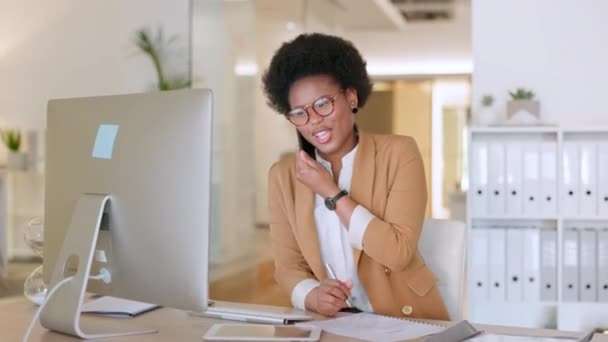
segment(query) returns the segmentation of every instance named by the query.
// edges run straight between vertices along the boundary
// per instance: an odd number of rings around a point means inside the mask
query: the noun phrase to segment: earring
[[[353,114],[357,114],[358,112],[358,108],[356,107],[352,107],[352,112]]]

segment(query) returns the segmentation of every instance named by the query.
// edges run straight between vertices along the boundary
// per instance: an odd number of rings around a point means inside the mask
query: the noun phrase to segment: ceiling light
[[[288,23],[287,21],[286,27],[287,31],[291,32],[295,30],[296,29],[296,25],[295,22],[291,21],[289,21]]]

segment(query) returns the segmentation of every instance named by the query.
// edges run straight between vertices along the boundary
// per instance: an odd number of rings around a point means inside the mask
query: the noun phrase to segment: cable
[[[104,267],[103,266],[100,270],[98,275],[94,276],[89,276],[89,279],[92,280],[100,280],[104,282],[105,284],[109,284],[111,281],[111,275],[109,271]]]
[[[49,300],[58,289],[69,281],[75,277],[71,276],[62,280],[54,287],[50,290],[45,299],[36,312],[23,338],[22,342],[27,342],[32,331],[36,323],[37,322],[42,311],[48,302]]]
[[[62,280],[54,287],[49,291],[44,301],[40,306],[36,312],[23,338],[22,342],[27,342],[32,331],[35,325],[38,320],[41,313],[49,300],[58,289],[66,283],[74,278],[73,275]],[[109,271],[105,268],[101,268],[99,274],[95,276],[89,276],[88,278],[91,280],[101,280],[106,284],[111,282],[111,275]]]

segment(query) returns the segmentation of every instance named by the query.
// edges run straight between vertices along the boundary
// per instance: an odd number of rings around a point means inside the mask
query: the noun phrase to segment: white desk
[[[182,342],[192,341],[201,342],[204,334],[212,324],[221,321],[210,319],[190,316],[184,311],[166,308],[162,308],[142,315],[133,319],[112,318],[84,315],[82,319],[83,326],[86,330],[87,323],[110,328],[119,324],[123,328],[127,325],[133,325],[159,330],[157,334],[142,335],[120,338],[105,339],[102,341],[130,341],[153,342],[158,341]],[[12,300],[0,300],[0,341],[20,341],[34,313],[36,308],[25,299],[20,298]],[[487,332],[535,336],[553,336],[576,337],[582,336],[582,333],[569,333],[552,330],[515,328],[481,325],[475,325]],[[42,342],[80,341],[71,337],[51,332],[38,325],[31,336],[31,341]],[[350,339],[326,333],[323,333],[321,341],[328,342],[352,341]],[[596,335],[593,342],[608,342],[608,336],[602,335]]]

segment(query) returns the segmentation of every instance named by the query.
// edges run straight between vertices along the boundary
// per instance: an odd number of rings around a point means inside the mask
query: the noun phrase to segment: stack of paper
[[[310,322],[302,323],[306,325],[318,326],[324,331],[337,335],[372,341],[398,341],[416,338],[432,334],[438,333],[446,329],[443,326],[405,320],[372,314],[366,313],[361,313],[330,320]]]

